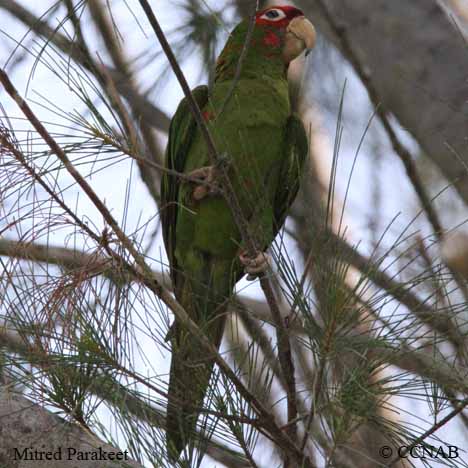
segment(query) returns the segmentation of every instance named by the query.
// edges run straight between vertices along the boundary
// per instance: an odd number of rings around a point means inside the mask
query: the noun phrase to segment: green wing
[[[281,170],[279,186],[275,198],[273,227],[274,237],[278,232],[284,223],[289,208],[293,202],[297,194],[301,180],[304,164],[306,160],[308,152],[308,139],[302,121],[294,114],[289,117],[286,128],[285,147],[285,159]]]
[[[171,170],[183,173],[185,166],[187,155],[190,149],[192,141],[196,131],[197,125],[193,116],[186,98],[184,98],[180,103],[170,125],[165,161],[165,167]],[[178,268],[176,263],[175,252],[176,239],[175,238],[178,207],[178,194],[181,181],[178,176],[164,172],[161,184],[161,208],[160,212],[164,241],[170,265],[172,281],[175,288],[177,284],[177,274]],[[200,109],[204,108],[208,100],[208,86],[200,86],[191,91]]]

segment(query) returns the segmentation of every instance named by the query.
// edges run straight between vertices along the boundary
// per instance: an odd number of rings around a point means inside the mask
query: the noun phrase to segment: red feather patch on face
[[[268,46],[275,47],[279,47],[281,44],[281,39],[272,31],[268,31],[265,35],[263,39],[264,44]]]
[[[261,25],[269,25],[274,26],[280,28],[285,28],[293,18],[300,16],[304,16],[303,12],[297,8],[292,6],[273,6],[260,11],[256,13],[256,24]],[[286,16],[280,20],[269,19],[261,17],[270,10],[281,10]]]

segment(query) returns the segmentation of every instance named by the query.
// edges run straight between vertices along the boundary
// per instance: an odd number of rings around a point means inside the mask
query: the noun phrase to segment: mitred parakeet
[[[291,6],[280,6],[266,9],[257,13],[250,45],[242,63],[240,77],[231,93],[238,63],[248,30],[248,21],[243,21],[234,29],[217,61],[215,79],[212,88],[201,86],[194,89],[193,94],[208,126],[218,151],[226,159],[228,175],[250,229],[260,248],[266,250],[283,224],[287,210],[297,193],[302,168],[308,149],[307,137],[300,119],[291,113],[287,79],[288,64],[304,50],[312,48],[315,41],[315,29],[300,10]],[[176,298],[216,347],[220,345],[224,326],[227,302],[237,281],[246,273],[258,273],[266,266],[262,252],[252,258],[248,256],[236,223],[225,199],[216,188],[218,181],[204,139],[190,110],[187,100],[183,98],[171,122],[166,157],[167,172],[162,179],[162,206],[161,215],[164,239]],[[170,332],[172,351],[167,416],[167,446],[171,459],[176,459],[187,443],[191,441],[213,367],[213,360],[176,318]],[[173,170],[199,180],[198,184],[176,175]]]

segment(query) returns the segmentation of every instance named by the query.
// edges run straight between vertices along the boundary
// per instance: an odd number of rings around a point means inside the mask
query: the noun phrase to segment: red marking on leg
[[[264,44],[273,47],[278,47],[281,45],[281,41],[277,34],[276,34],[272,31],[268,31],[265,35],[263,39]]]

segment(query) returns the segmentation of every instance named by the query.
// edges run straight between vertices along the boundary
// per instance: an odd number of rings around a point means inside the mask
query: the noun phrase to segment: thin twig
[[[0,127],[0,145],[13,155],[27,171],[33,179],[39,183],[44,189],[56,202],[73,220],[76,224],[94,240],[99,244],[101,240],[99,236],[94,233],[60,198],[48,185],[44,180],[27,161],[23,154],[16,147],[13,142],[11,142],[3,128]],[[0,68],[0,79],[3,72]]]
[[[406,307],[423,322],[429,324],[436,330],[443,334],[458,348],[463,346],[464,338],[456,326],[428,303],[428,299],[424,300],[420,300],[414,292],[406,285],[394,279],[399,273],[391,276],[384,271],[378,268],[380,261],[376,261],[363,255],[354,247],[331,231],[327,231],[326,236],[333,247],[330,251],[344,259],[372,281],[375,285],[384,290]],[[301,241],[295,233],[288,231],[289,234],[300,243]]]
[[[141,156],[136,155],[131,149],[114,138],[105,133],[100,132],[93,128],[90,129],[94,136],[101,140],[105,144],[109,145],[132,158],[140,164],[149,166],[162,173],[168,174],[180,179],[181,180],[199,185],[204,185],[208,187],[213,191],[215,191],[217,185],[204,179],[200,179],[196,177],[175,170]],[[116,96],[117,99],[121,102],[120,97]],[[103,73],[107,74],[107,70]]]
[[[131,139],[132,146],[135,146],[138,153],[145,155],[146,159],[161,160],[162,151],[158,144],[152,129],[148,125],[145,119],[141,118],[138,108],[132,100],[128,101],[133,118],[132,122],[122,102],[112,75],[102,64],[96,72],[101,75],[100,81],[105,83],[109,97],[117,104],[116,108],[124,120],[123,122],[126,128],[130,128],[132,131],[129,135]],[[91,12],[91,16],[102,37],[107,50],[115,65],[116,69],[124,78],[127,84],[127,87],[137,94],[137,88],[132,70],[125,59],[122,47],[116,43],[118,40],[102,3],[95,0],[88,1],[88,6]],[[155,202],[159,202],[159,172],[148,171],[146,167],[138,163],[139,168],[142,179],[147,186]],[[144,139],[145,145],[141,144],[134,126],[133,122],[139,127],[140,133]]]
[[[315,384],[313,390],[312,399],[310,408],[304,428],[304,433],[300,448],[304,452],[307,442],[314,418],[317,412],[317,407],[320,397],[323,386],[323,381],[326,362],[326,355],[323,355],[321,361],[320,366],[315,378]]]

